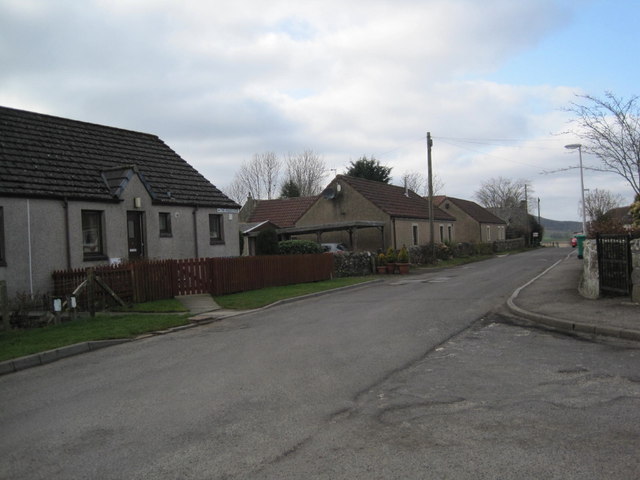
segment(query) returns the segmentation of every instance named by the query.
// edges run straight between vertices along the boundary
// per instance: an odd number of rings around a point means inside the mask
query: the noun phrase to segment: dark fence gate
[[[632,258],[630,245],[631,235],[607,235],[603,234],[596,237],[598,262],[600,291],[602,295],[615,295],[620,296],[631,295],[632,287],[631,275],[632,271]]]

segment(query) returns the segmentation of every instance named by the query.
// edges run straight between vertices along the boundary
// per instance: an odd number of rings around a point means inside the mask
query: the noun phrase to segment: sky
[[[640,3],[635,0],[327,0],[230,0],[0,0],[0,105],[126,129],[155,134],[222,191],[230,185],[237,170],[256,153],[275,152],[283,157],[310,149],[322,157],[327,165],[326,184],[364,154],[392,168],[393,183],[400,183],[404,172],[427,173],[426,132],[433,137],[432,161],[435,174],[444,185],[439,193],[471,200],[483,182],[500,177],[531,182],[533,200],[540,199],[540,216],[556,220],[579,220],[580,178],[578,151],[562,148],[579,140],[566,132],[572,117],[565,108],[585,94],[601,97],[607,92],[626,98],[639,94]],[[584,189],[607,189],[630,203],[634,194],[624,179],[614,174],[589,170],[598,160],[584,154]]]

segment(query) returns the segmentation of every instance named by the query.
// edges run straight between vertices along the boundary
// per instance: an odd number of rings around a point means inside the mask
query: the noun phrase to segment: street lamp
[[[580,171],[581,190],[582,208],[582,222],[583,232],[582,230],[583,236],[587,234],[586,226],[585,203],[584,191],[583,170],[582,157],[581,150],[582,144],[569,144],[564,147],[571,150],[578,149],[579,153]]]

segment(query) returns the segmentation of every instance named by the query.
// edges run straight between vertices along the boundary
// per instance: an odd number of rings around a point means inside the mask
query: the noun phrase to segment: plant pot
[[[377,273],[380,274],[385,274],[387,270],[385,265],[380,265],[382,266],[377,266]]]
[[[396,265],[400,274],[407,274],[409,273],[410,265],[409,263],[397,263]]]
[[[395,273],[395,269],[396,265],[395,263],[388,263],[386,266],[386,270],[387,274],[391,274]]]

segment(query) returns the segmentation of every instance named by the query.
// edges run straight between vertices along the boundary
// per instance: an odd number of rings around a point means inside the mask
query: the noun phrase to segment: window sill
[[[160,233],[159,236],[161,238],[171,238],[173,236],[172,233]]]
[[[223,245],[225,244],[224,240],[215,240],[211,239],[210,241],[210,245]]]

